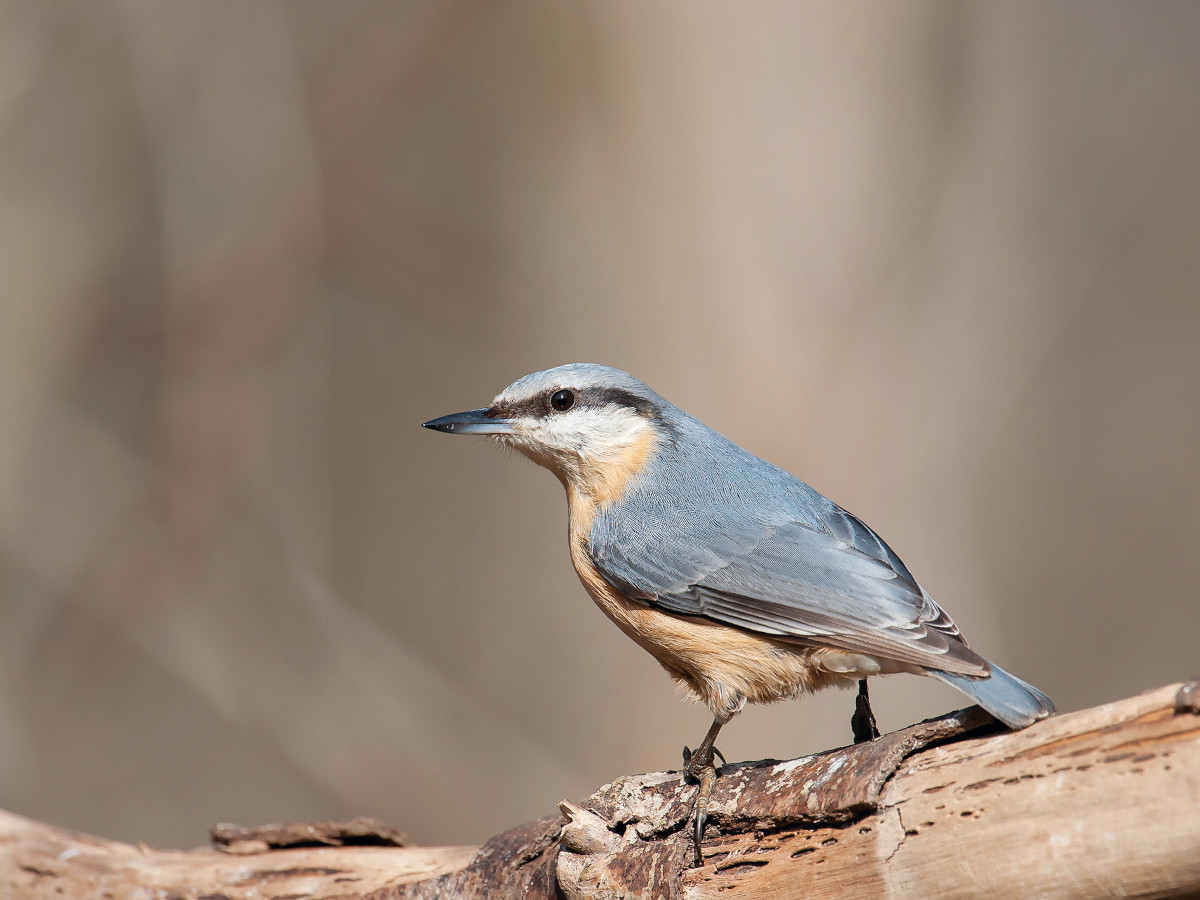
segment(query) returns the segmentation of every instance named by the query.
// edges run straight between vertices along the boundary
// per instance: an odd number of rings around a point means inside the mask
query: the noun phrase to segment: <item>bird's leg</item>
[[[707,815],[709,799],[716,775],[714,760],[715,749],[714,744],[718,733],[729,718],[716,717],[703,740],[694,752],[689,752],[685,746],[685,776],[700,783],[695,803],[693,838],[695,865],[702,865],[702,852],[701,847]]]
[[[876,721],[870,705],[866,678],[858,680],[858,692],[855,703],[855,711],[851,720],[851,724],[855,744],[869,741],[880,736]]]

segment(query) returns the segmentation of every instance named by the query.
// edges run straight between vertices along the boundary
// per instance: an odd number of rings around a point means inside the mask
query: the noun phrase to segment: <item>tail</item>
[[[1023,728],[1055,712],[1054,704],[1046,694],[991,663],[991,675],[985,678],[981,678],[949,673],[930,668],[925,670],[927,674],[959,690],[1004,724],[1015,729]]]

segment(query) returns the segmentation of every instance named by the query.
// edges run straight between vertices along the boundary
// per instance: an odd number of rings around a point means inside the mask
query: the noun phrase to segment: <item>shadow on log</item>
[[[507,831],[479,847],[421,848],[383,845],[404,842],[395,831],[363,822],[221,831],[222,849],[182,852],[157,851],[85,837],[0,812],[0,894],[17,898],[168,897],[177,898],[422,898],[522,896],[531,898],[639,896],[661,898],[765,897],[800,891],[807,897],[979,897],[1051,895],[1062,898],[1200,896],[1200,719],[1195,682],[1043,721],[1021,732],[1007,733],[976,707],[919,724],[871,742],[785,762],[765,761],[724,766],[713,793],[703,865],[692,869],[686,825],[696,786],[683,784],[677,772],[620,778],[579,805],[563,802],[560,814]]]

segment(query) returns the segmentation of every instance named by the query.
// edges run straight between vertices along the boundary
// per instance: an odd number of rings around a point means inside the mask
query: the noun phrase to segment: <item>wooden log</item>
[[[733,884],[738,898],[779,897],[801,884],[806,897],[1148,897],[1200,896],[1200,716],[1174,711],[1177,685],[1127,700],[1047,720],[1024,731],[934,747],[905,760],[883,791],[879,811],[843,827],[785,830],[762,836],[743,834],[715,843],[707,852],[706,866],[683,874],[685,898],[727,898]]]
[[[56,898],[60,900],[122,900],[128,898],[155,898],[248,900],[282,896],[303,897],[360,897],[374,891],[428,880],[464,868],[476,854],[477,847],[402,848],[371,846],[322,846],[233,853],[216,850],[164,851],[95,838],[52,827],[0,810],[0,898]]]
[[[578,805],[563,802],[562,813],[500,834],[481,847],[418,848],[360,845],[401,841],[399,834],[360,823],[220,831],[225,850],[161,851],[90,838],[0,812],[0,898],[170,897],[184,900],[280,897],[395,898],[521,896],[533,898],[638,896],[672,898],[859,897],[1175,897],[1200,896],[1200,719],[1195,685],[1176,685],[1112,704],[1056,717],[1015,733],[1002,731],[976,708],[927,722],[865,744],[788,762],[764,761],[722,767],[713,796],[703,864],[693,869],[686,825],[694,789],[673,772],[621,778]],[[296,846],[314,833],[318,842],[346,846]]]

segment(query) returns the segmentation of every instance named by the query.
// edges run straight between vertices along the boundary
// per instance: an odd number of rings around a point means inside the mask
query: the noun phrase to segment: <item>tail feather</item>
[[[990,677],[980,678],[950,673],[927,668],[926,673],[957,689],[969,697],[995,717],[1011,728],[1017,729],[1025,727],[1055,712],[1054,703],[1046,694],[992,663]]]

